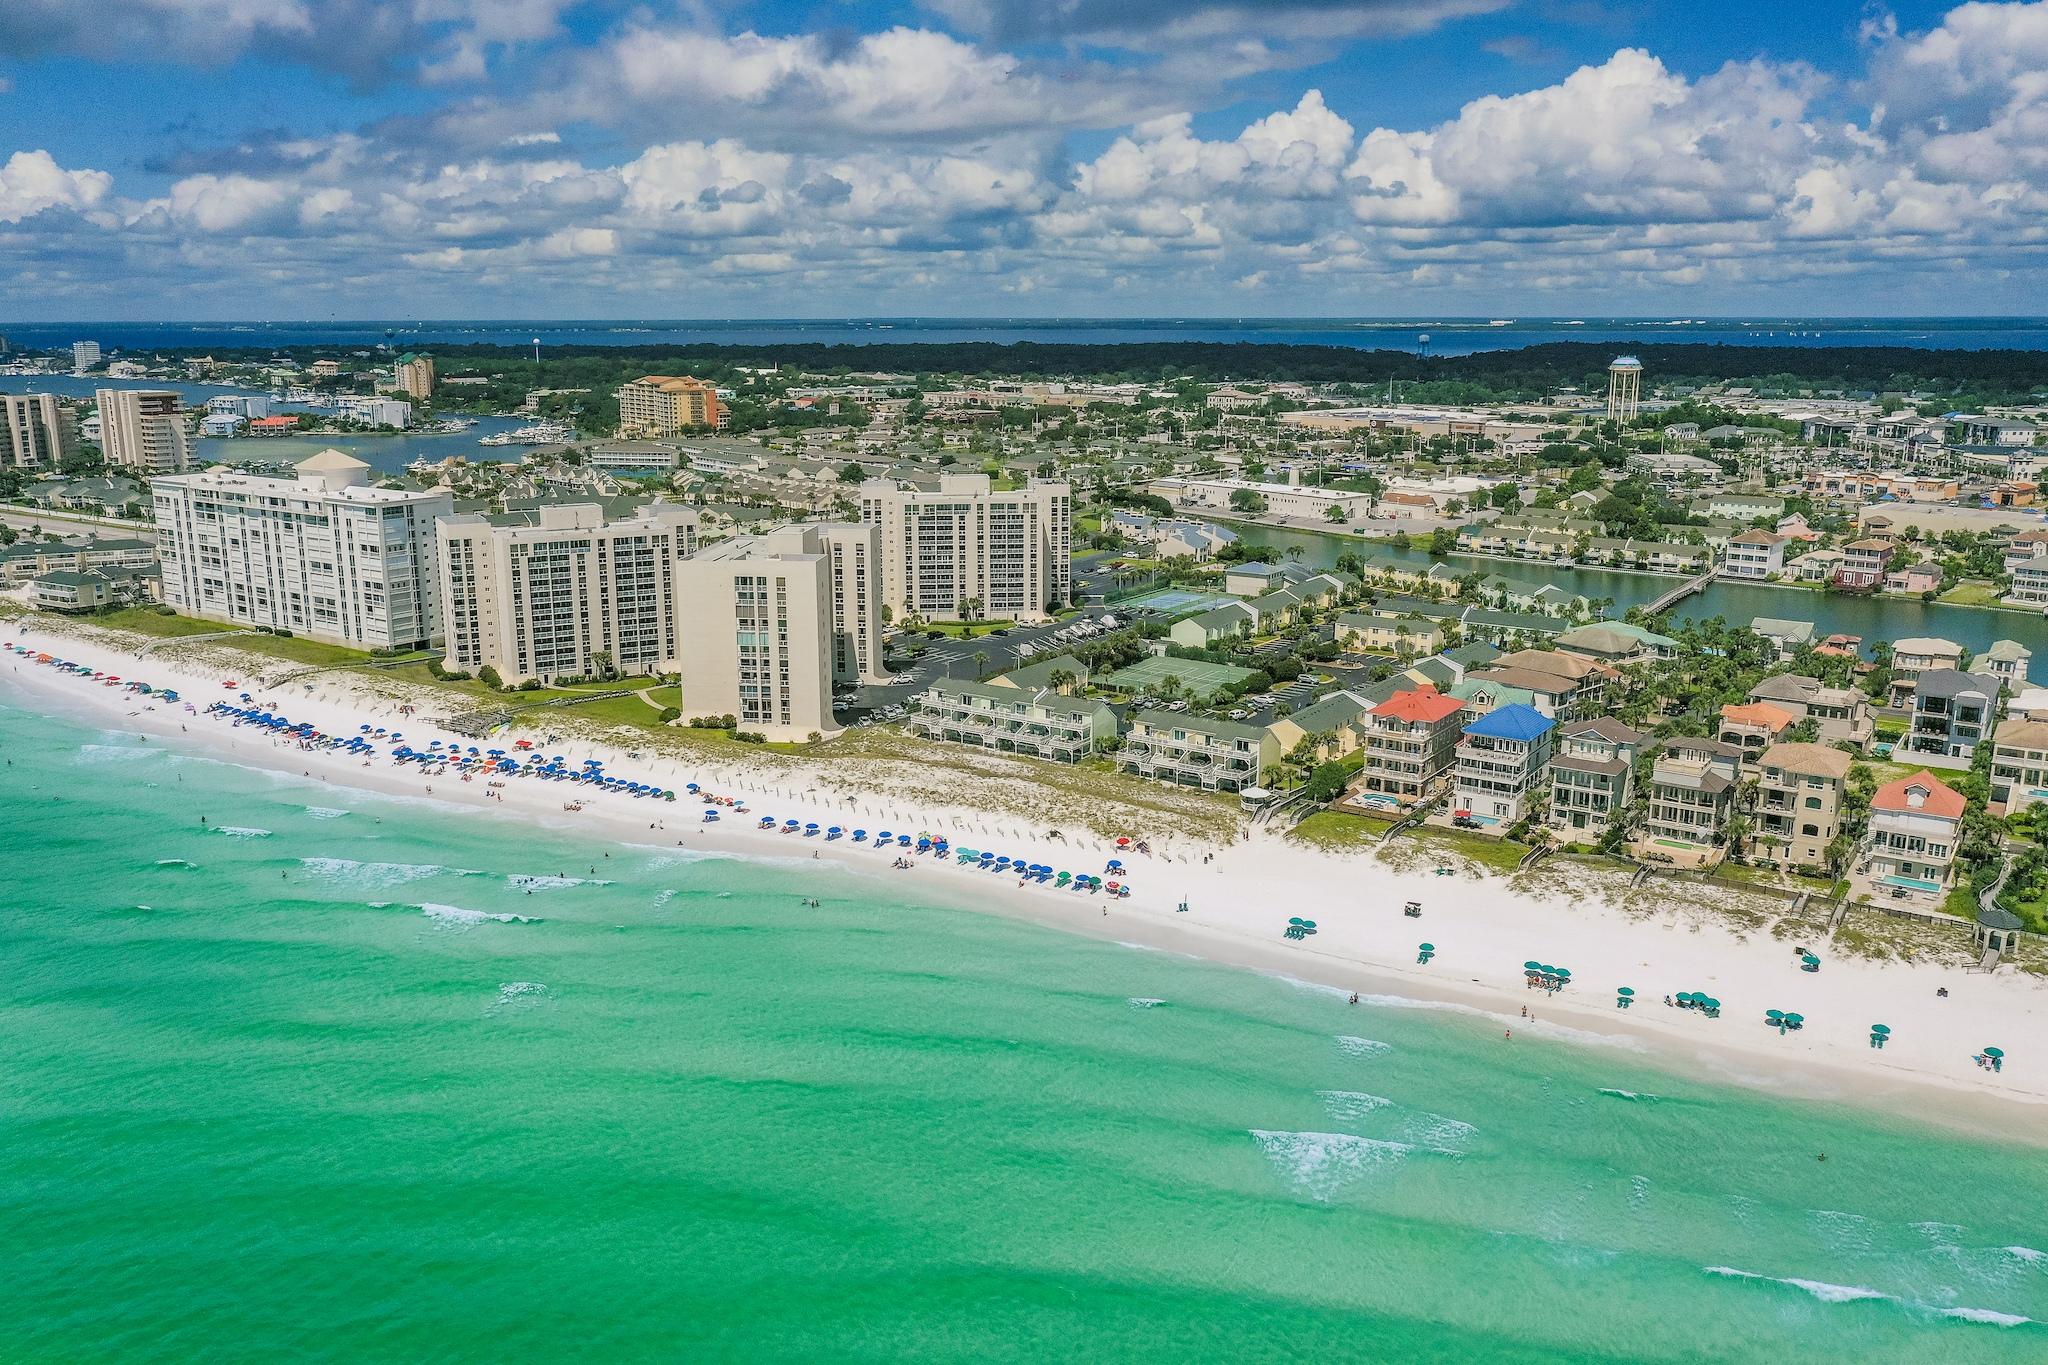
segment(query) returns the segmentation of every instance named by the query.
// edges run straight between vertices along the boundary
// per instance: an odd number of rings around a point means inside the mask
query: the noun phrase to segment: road
[[[0,505],[0,523],[19,531],[52,531],[61,535],[87,530],[99,531],[121,536],[153,540],[155,536],[154,524],[146,521],[131,521],[119,518],[96,516],[78,512]]]

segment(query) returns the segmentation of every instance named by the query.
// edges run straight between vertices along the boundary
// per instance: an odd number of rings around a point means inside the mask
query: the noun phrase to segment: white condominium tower
[[[172,391],[103,388],[96,391],[103,454],[108,464],[137,470],[146,475],[173,474],[185,470],[192,463],[193,438],[179,393]]]
[[[489,666],[508,684],[593,676],[608,669],[621,674],[673,673],[678,668],[677,567],[697,547],[698,513],[670,503],[644,505],[631,517],[609,522],[597,504],[542,506],[534,516],[489,517],[473,514],[443,517],[438,526],[447,663],[451,668],[474,672]]]
[[[152,482],[164,601],[187,614],[277,630],[362,649],[420,647],[439,640],[441,631],[435,519],[453,513],[452,497],[447,491],[395,491],[369,486],[369,465],[331,448],[298,464],[296,479],[261,477],[220,470],[158,478]]]
[[[828,572],[832,596],[832,675],[836,682],[857,684],[883,681],[888,676],[883,665],[880,634],[882,593],[881,534],[878,527],[865,524],[822,524],[803,528],[817,533],[829,558]]]
[[[796,526],[708,545],[679,566],[677,605],[682,640],[682,709],[686,717],[733,715],[741,731],[760,733],[772,741],[789,741],[834,732],[830,690],[834,655],[833,556],[823,527]]]
[[[30,469],[55,467],[72,453],[76,442],[76,421],[70,409],[61,407],[53,393],[0,394],[0,468]]]
[[[1071,596],[1072,510],[1068,484],[1034,479],[1021,491],[993,491],[988,475],[942,475],[937,493],[901,488],[891,480],[873,480],[860,485],[862,520],[881,529],[882,599],[898,619],[914,614],[929,619],[957,619],[967,612],[983,618],[1042,619]]]

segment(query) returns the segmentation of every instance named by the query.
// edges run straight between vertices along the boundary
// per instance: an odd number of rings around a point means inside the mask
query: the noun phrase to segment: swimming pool
[[[1877,879],[1878,884],[1931,893],[1940,891],[1940,883],[1931,880],[1905,877],[1895,874],[1889,874]]]

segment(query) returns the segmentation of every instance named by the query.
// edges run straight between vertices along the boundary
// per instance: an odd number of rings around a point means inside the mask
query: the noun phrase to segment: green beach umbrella
[[[1424,942],[1419,945],[1419,951],[1428,952],[1434,952],[1435,950],[1433,943]]]
[[[1525,962],[1524,967],[1525,971],[1541,973],[1542,969],[1542,965],[1538,962],[1532,960]]]
[[[1808,964],[1814,965],[1818,965],[1820,960],[1817,956],[1809,953],[1803,956],[1803,961]]]
[[[1892,1031],[1889,1026],[1881,1023],[1870,1025],[1870,1032],[1881,1034],[1888,1034]]]
[[[1632,987],[1625,986],[1617,988],[1617,994],[1621,996],[1633,996],[1635,993]]]
[[[1790,1025],[1797,1026],[1803,1023],[1803,1015],[1798,1013],[1788,1013],[1783,1016],[1784,1021]]]
[[[1316,927],[1316,922],[1312,920],[1302,919],[1294,921],[1306,928],[1312,929]]]
[[[2005,1055],[2003,1049],[1995,1046],[1988,1046],[1983,1049],[1983,1054],[1989,1057],[2001,1058]]]
[[[1786,1017],[1783,1011],[1773,1009],[1765,1011],[1766,1018],[1772,1020],[1778,1020]]]

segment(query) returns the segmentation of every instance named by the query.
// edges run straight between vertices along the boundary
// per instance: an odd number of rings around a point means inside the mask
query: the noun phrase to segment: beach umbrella
[[[1998,1058],[2002,1059],[2005,1054],[2002,1048],[1994,1046],[1988,1046],[1982,1049],[1984,1055],[1988,1057]]]
[[[1419,945],[1419,951],[1432,954],[1435,950],[1433,943],[1424,942]]]
[[[1887,1035],[1891,1032],[1891,1028],[1887,1025],[1881,1023],[1870,1025],[1870,1032],[1882,1035]]]
[[[1782,1017],[1787,1026],[1796,1028],[1803,1024],[1803,1015],[1795,1012],[1787,1012]]]
[[[853,831],[851,838],[856,842],[865,841],[867,837],[867,832],[863,829],[857,829]]]
[[[1542,969],[1541,963],[1532,960],[1524,962],[1524,970],[1528,972],[1540,972]]]
[[[1626,997],[1632,997],[1635,993],[1632,987],[1625,986],[1617,988],[1617,994]]]

